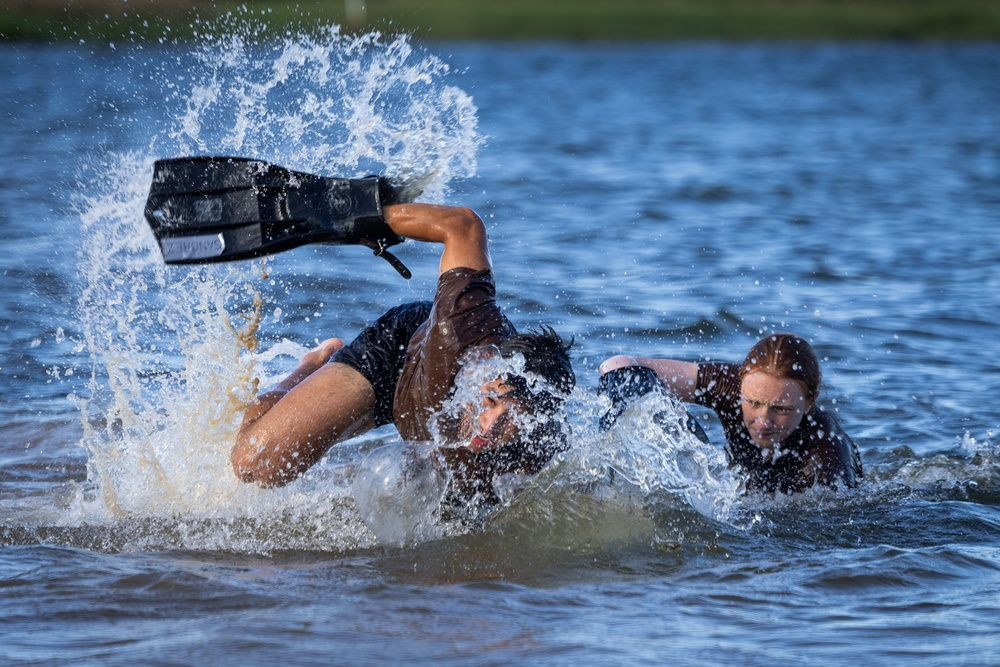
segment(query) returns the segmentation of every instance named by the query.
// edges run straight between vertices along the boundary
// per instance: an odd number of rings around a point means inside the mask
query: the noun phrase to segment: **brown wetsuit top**
[[[785,441],[769,462],[765,460],[761,450],[753,441],[743,421],[741,403],[740,365],[728,363],[699,363],[695,403],[714,409],[719,418],[726,436],[726,451],[731,467],[742,469],[747,476],[747,490],[790,493],[803,490],[818,484],[835,488],[839,486],[854,487],[863,476],[860,455],[853,441],[843,430],[833,416],[814,406],[803,418],[799,426]]]

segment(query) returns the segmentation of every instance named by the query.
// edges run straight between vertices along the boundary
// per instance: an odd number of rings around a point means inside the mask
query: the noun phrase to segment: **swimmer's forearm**
[[[386,206],[384,210],[385,221],[396,234],[418,241],[444,244],[440,266],[441,273],[459,267],[481,270],[492,268],[488,250],[488,235],[484,224],[477,214],[469,208],[426,204],[402,204]]]

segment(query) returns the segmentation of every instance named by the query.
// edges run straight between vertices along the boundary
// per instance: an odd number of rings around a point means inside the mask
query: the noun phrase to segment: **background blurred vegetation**
[[[269,32],[306,31],[335,23],[356,31],[376,29],[393,33],[409,33],[424,39],[561,39],[580,40],[748,39],[897,39],[1000,40],[1000,0],[339,0],[288,2],[258,0],[213,2],[205,0],[0,0],[0,38],[30,40],[184,40],[205,32],[214,34],[252,22]]]

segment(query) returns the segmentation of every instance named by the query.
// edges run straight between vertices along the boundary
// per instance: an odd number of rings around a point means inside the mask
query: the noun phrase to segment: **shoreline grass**
[[[294,4],[260,0],[197,3],[192,0],[78,0],[68,3],[51,0],[0,0],[0,39],[33,41],[184,40],[205,32],[220,33],[249,24],[266,24],[272,34],[313,30],[323,25],[338,24],[353,31],[379,30],[392,33],[406,33],[428,40],[562,40],[587,41],[732,40],[1000,40],[1000,0],[502,0],[305,0]]]

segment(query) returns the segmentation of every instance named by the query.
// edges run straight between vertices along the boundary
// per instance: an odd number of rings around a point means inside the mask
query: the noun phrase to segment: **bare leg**
[[[299,367],[274,390],[262,395],[247,412],[231,456],[233,468],[240,479],[268,486],[286,484],[318,461],[333,444],[358,435],[374,427],[375,394],[369,382],[358,372],[346,365],[327,362],[334,351],[344,344],[338,339],[332,339],[305,356]],[[396,234],[416,240],[444,244],[440,265],[441,273],[457,266],[476,270],[490,268],[487,231],[482,221],[470,208],[422,204],[387,205],[384,210],[385,221]]]
[[[303,356],[297,368],[274,388],[265,393],[258,396],[245,412],[241,427],[241,431],[246,429],[271,408],[292,389],[307,377],[327,363],[332,356],[344,346],[344,341],[339,338],[331,338],[322,342],[315,348]]]
[[[338,339],[331,339],[305,356],[297,369],[273,390],[262,395],[247,411],[231,455],[231,460],[235,473],[241,480],[267,486],[278,486],[287,484],[321,459],[332,445],[365,432],[374,427],[375,394],[369,382],[356,370],[344,364],[326,362],[344,343]]]

